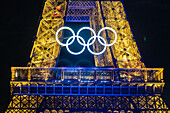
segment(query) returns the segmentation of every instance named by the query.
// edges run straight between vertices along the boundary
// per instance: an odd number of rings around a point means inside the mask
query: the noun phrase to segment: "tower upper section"
[[[29,63],[31,67],[55,67],[56,62],[60,55],[60,45],[56,42],[55,35],[57,30],[64,25],[65,22],[89,22],[91,27],[97,32],[102,28],[106,27],[110,27],[116,30],[118,37],[116,43],[112,46],[107,48],[105,52],[102,55],[94,56],[95,62],[95,67],[105,67],[105,66],[121,68],[140,68],[145,67],[143,62],[141,60],[141,56],[139,52],[138,48],[133,35],[128,21],[127,20],[126,14],[124,10],[124,7],[121,1],[77,1],[55,0],[46,0],[45,4],[38,30],[34,43],[30,57],[32,61]],[[111,31],[107,30],[101,33],[101,35],[106,41],[107,44],[113,42],[115,36]],[[102,50],[103,46],[97,42],[93,44],[93,51],[98,52]],[[59,35],[61,42],[63,37],[62,37],[64,32],[60,31]]]

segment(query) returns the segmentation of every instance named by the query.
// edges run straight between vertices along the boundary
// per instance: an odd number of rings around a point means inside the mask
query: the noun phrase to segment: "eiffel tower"
[[[72,0],[68,1],[64,0],[46,0],[44,6],[40,23],[30,56],[31,59],[27,67],[12,67],[11,70],[12,74],[10,83],[11,87],[11,101],[5,112],[8,113],[50,113],[75,112],[73,113],[82,112],[97,112],[106,113],[104,112],[113,113],[151,113],[167,113],[169,110],[162,98],[161,95],[164,86],[163,73],[163,68],[146,68],[144,64],[133,35],[126,15],[122,1],[118,0],[116,1],[112,0],[108,1],[80,1]],[[106,47],[106,51],[100,55],[94,55],[94,67],[56,67],[56,64],[59,62],[60,52],[63,47],[56,41],[56,31],[70,22],[81,23],[88,22],[90,26],[96,33],[101,29],[105,27],[109,27],[115,30],[117,35],[117,40],[114,45]],[[101,33],[101,37],[105,39],[107,43],[112,43],[115,39],[115,34],[109,30],[106,30]],[[93,51],[96,53],[102,51],[103,47],[99,42],[95,42],[92,46]],[[60,41],[64,41],[66,32],[63,29],[58,35]]]

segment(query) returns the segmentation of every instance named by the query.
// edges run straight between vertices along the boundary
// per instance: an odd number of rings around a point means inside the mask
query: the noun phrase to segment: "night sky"
[[[36,34],[40,19],[40,17],[43,7],[44,0],[11,0],[5,1],[1,2],[0,13],[0,32],[1,63],[1,76],[0,83],[1,87],[0,92],[0,111],[5,110],[5,107],[7,107],[10,101],[10,81],[11,71],[10,69],[12,66],[17,67],[22,66],[26,66],[28,61],[30,60],[29,57],[31,50],[34,38]],[[170,49],[169,45],[170,39],[170,8],[170,0],[124,0],[125,10],[126,8],[127,15],[129,19],[133,33],[136,38],[137,43],[145,64],[149,68],[164,68],[164,75],[165,85],[164,90],[163,97],[167,105],[170,107],[170,96],[170,65],[169,67],[170,59]]]

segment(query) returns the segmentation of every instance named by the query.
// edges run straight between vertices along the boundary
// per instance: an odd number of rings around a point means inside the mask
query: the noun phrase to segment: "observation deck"
[[[12,67],[12,76],[10,84],[12,89],[13,95],[80,95],[113,96],[146,96],[153,95],[160,96],[163,90],[164,85],[163,76],[163,68],[106,68],[94,67],[96,68],[88,67],[59,67],[51,68],[31,67]]]

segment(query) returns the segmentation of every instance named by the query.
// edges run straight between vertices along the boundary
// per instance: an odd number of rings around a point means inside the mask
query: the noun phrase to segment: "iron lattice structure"
[[[163,100],[161,96],[164,87],[163,72],[163,68],[145,68],[144,64],[141,60],[141,56],[140,54],[124,10],[124,7],[121,1],[77,1],[55,0],[46,0],[40,23],[30,56],[31,62],[28,63],[29,67],[11,67],[12,74],[10,83],[11,87],[11,101],[5,113],[16,113],[20,112],[33,113],[39,113],[76,112],[94,112],[129,113],[142,112],[140,113],[151,112],[168,112],[168,108]],[[97,32],[104,27],[110,27],[116,30],[118,36],[117,41],[113,46],[109,47],[106,50],[102,55],[94,56],[95,63],[95,67],[55,67],[56,62],[58,62],[61,46],[56,42],[55,35],[56,31],[66,23],[64,22],[89,22],[91,27]],[[106,39],[108,44],[114,40],[114,34],[108,30],[102,32],[101,36]],[[102,46],[96,41],[93,45],[93,51],[98,52],[102,50]],[[59,33],[60,40],[63,40],[63,36],[64,32],[63,31]]]

